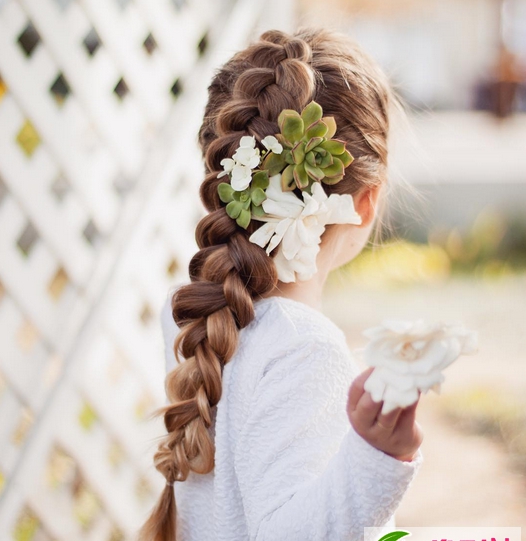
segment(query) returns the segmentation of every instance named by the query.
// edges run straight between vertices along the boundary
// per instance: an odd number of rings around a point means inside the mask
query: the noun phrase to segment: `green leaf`
[[[322,118],[323,112],[322,108],[316,101],[312,101],[302,110],[301,115],[305,126],[309,126]]]
[[[242,202],[242,208],[245,210],[249,210],[251,205],[251,199],[252,198],[248,197]]]
[[[282,171],[286,164],[285,157],[285,153],[277,154],[270,152],[264,159],[262,166],[263,169],[268,170],[268,176],[273,176],[277,174]]]
[[[269,185],[269,172],[265,170],[261,171],[256,171],[253,175],[250,187],[253,189],[260,189],[265,190]],[[282,168],[278,171],[279,173]],[[285,164],[284,162],[283,168]],[[273,173],[276,174],[278,173]]]
[[[336,132],[337,127],[336,124],[334,117],[330,116],[331,117],[323,117],[322,119],[324,123],[328,126],[328,131],[325,137],[327,140],[332,139]]]
[[[307,173],[312,179],[316,181],[320,181],[324,178],[325,174],[320,168],[311,165],[307,162],[305,162],[304,165],[305,169]]]
[[[349,165],[354,161],[354,158],[347,149],[342,154],[337,157],[343,162],[345,168]]]
[[[230,184],[226,183],[223,182],[218,185],[218,191],[219,197],[222,202],[227,203],[231,202],[233,199],[233,194],[234,190]]]
[[[328,132],[328,128],[326,124],[321,120],[309,126],[306,131],[306,136],[308,140],[314,137],[325,137],[326,133]]]
[[[342,180],[344,176],[343,174],[335,176],[329,177],[327,177],[327,176],[322,179],[322,182],[328,185],[332,185],[336,184]]]
[[[251,218],[251,214],[249,210],[243,209],[240,214],[236,221],[239,226],[245,229],[247,228],[250,223]]]
[[[288,109],[284,109],[280,114],[278,117],[278,124],[281,131],[284,131],[282,130],[284,122],[284,121],[286,117],[292,115],[292,116],[296,115],[299,116],[299,115],[296,110]]]
[[[233,219],[236,219],[240,214],[243,209],[243,205],[241,202],[237,201],[232,201],[227,204],[226,209],[227,214]]]
[[[282,191],[292,191],[295,187],[294,173],[295,165],[290,165],[283,171],[281,180],[282,184]]]
[[[252,194],[251,199],[253,204],[257,206],[261,205],[261,204],[267,197],[264,191],[260,188],[256,188],[252,190]]]
[[[282,153],[284,156],[285,162],[290,165],[294,164],[294,161],[291,150],[287,150]]]
[[[342,154],[345,150],[345,142],[338,140],[327,140],[320,144],[321,147],[325,149],[333,155],[338,155]]]
[[[308,142],[305,148],[305,152],[308,153],[323,142],[323,137],[312,137]]]
[[[402,531],[403,530],[398,530],[389,533],[381,537],[378,541],[397,541],[401,538],[408,535],[411,535],[410,532]]]
[[[305,158],[305,144],[303,141],[299,141],[293,148],[291,152],[295,164],[298,164],[303,162]]]
[[[295,115],[289,114],[284,117],[282,129],[282,133],[287,141],[289,141],[291,144],[301,140],[304,134],[304,123],[302,119],[298,113],[294,112]]]
[[[327,178],[334,177],[345,174],[344,173],[344,168],[343,163],[339,158],[333,157],[334,163],[328,167],[324,168],[324,172]]]
[[[316,157],[313,151],[310,151],[310,152],[306,154],[305,159],[306,162],[315,167],[317,165],[316,161]]]
[[[287,142],[284,137],[281,133],[277,133],[279,134],[275,134],[275,136],[279,143],[285,148],[286,148],[287,144]]]
[[[325,156],[323,156],[320,163],[318,164],[320,168],[324,169],[334,163],[334,159],[331,153],[327,152],[326,152]]]
[[[309,183],[309,179],[307,173],[305,169],[304,163],[295,166],[293,176],[294,174],[294,179],[297,187],[301,189],[307,187]]]
[[[262,206],[257,206],[253,204],[251,208],[251,211],[253,216],[262,217],[266,215],[265,211],[264,211]]]

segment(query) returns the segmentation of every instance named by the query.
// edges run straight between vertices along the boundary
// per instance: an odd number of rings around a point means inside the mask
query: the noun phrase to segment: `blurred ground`
[[[439,284],[420,284],[381,289],[339,285],[335,279],[326,293],[325,312],[346,332],[351,349],[365,345],[366,338],[360,335],[363,329],[378,324],[384,317],[451,321],[460,319],[468,328],[479,331],[479,352],[475,355],[461,357],[446,370],[446,379],[440,396],[431,392],[421,398],[418,417],[425,434],[422,449],[425,461],[397,514],[397,525],[413,526],[453,525],[462,526],[521,526],[526,534],[526,476],[524,471],[513,469],[506,447],[488,436],[464,431],[445,415],[445,406],[449,397],[480,387],[491,387],[497,398],[502,396],[523,399],[526,389],[526,274],[504,276],[498,279],[451,278]]]

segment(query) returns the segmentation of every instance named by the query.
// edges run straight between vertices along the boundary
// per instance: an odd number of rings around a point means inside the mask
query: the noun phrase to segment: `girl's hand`
[[[415,414],[419,399],[413,405],[403,408],[398,408],[386,414],[380,414],[383,402],[374,402],[369,392],[364,391],[364,383],[374,368],[370,366],[354,380],[349,389],[347,405],[347,413],[350,421],[356,432],[374,447],[402,461],[411,461],[414,457],[423,440],[423,431],[415,419]]]

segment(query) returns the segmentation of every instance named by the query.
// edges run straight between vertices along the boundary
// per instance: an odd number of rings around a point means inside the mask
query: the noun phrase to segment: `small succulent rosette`
[[[478,353],[478,333],[464,328],[461,323],[441,323],[427,324],[421,319],[413,321],[386,319],[378,326],[366,329],[362,334],[371,340],[364,348],[354,349],[355,353],[362,357],[365,363],[375,368],[364,384],[364,389],[369,392],[375,402],[384,401],[381,412],[385,414],[399,407],[406,407],[416,402],[420,392],[426,393],[430,388],[438,393],[445,378],[441,371],[462,355]]]

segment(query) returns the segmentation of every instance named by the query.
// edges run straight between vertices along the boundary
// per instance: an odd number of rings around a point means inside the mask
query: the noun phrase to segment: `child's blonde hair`
[[[397,101],[384,73],[352,40],[342,34],[320,29],[303,29],[291,35],[278,31],[266,31],[258,41],[239,52],[217,72],[209,88],[209,98],[199,136],[206,167],[206,176],[201,186],[201,198],[209,214],[200,221],[195,232],[199,249],[189,265],[191,283],[177,289],[172,298],[172,316],[181,329],[173,346],[178,362],[180,353],[185,359],[166,377],[166,390],[170,404],[158,410],[155,415],[163,415],[167,433],[154,457],[155,466],[170,483],[186,480],[189,472],[208,473],[214,468],[214,443],[209,428],[212,422],[212,410],[221,398],[223,366],[232,358],[237,346],[238,332],[254,319],[253,301],[271,291],[278,281],[273,259],[263,249],[249,241],[248,237],[260,224],[253,220],[246,231],[226,214],[217,192],[221,160],[232,156],[243,135],[254,135],[258,143],[266,136],[278,133],[277,117],[283,109],[293,109],[299,112],[313,99],[320,104],[325,115],[334,117],[338,127],[337,138],[344,140],[355,160],[345,171],[345,179],[334,185],[322,185],[327,193],[355,193],[360,189],[385,183],[387,176],[387,141],[390,109]],[[176,508],[174,488],[168,483],[139,535],[140,541],[176,541]]]

